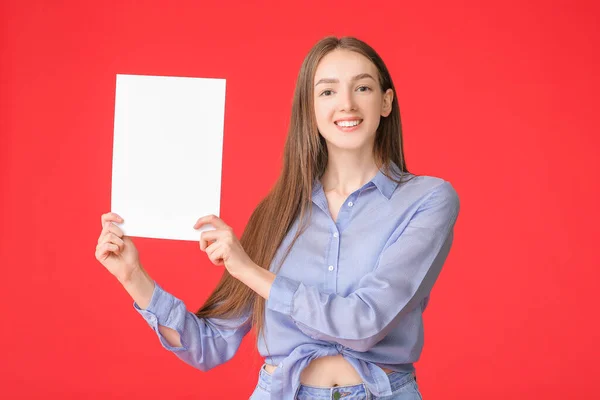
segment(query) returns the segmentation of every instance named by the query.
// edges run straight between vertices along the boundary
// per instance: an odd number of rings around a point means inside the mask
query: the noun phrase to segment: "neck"
[[[328,156],[328,164],[321,179],[324,192],[335,192],[342,196],[347,196],[361,187],[372,179],[379,171],[371,154],[367,156],[348,153],[334,153],[330,152]]]

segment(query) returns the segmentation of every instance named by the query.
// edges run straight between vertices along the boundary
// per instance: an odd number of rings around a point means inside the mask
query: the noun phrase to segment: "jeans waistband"
[[[298,399],[310,399],[321,400],[330,399],[339,397],[351,399],[359,396],[370,399],[370,393],[362,383],[357,385],[339,386],[326,388],[322,387],[315,387],[307,385],[301,385],[297,393]],[[414,372],[393,372],[387,374],[390,381],[390,386],[393,391],[406,384],[406,382],[414,378],[416,382],[416,376]],[[270,393],[272,375],[265,370],[265,364],[260,369],[258,386]],[[338,396],[334,393],[341,393]]]

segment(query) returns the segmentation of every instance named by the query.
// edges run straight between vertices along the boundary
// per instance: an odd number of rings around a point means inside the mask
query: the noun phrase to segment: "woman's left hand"
[[[212,263],[218,266],[224,265],[232,276],[236,278],[242,273],[256,265],[253,262],[244,250],[241,244],[235,235],[232,228],[217,216],[213,215],[208,215],[199,219],[194,226],[194,229],[198,229],[207,224],[211,224],[216,230],[205,231],[201,233],[199,244],[201,251],[206,252]]]

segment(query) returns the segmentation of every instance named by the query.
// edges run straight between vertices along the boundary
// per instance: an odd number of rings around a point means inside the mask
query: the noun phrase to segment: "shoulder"
[[[457,191],[450,182],[439,177],[423,175],[415,175],[409,174],[402,183],[398,185],[392,196],[391,200],[399,206],[402,205],[406,206],[410,204],[415,207],[442,206],[457,214],[460,207],[460,200]]]

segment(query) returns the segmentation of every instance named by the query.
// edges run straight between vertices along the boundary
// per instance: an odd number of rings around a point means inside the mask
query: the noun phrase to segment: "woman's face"
[[[314,103],[317,125],[320,133],[326,139],[329,150],[371,151],[373,147],[376,131],[379,125],[381,116],[388,116],[391,111],[393,95],[393,91],[389,89],[383,94],[380,88],[379,76],[376,66],[367,58],[360,54],[352,51],[337,49],[325,55],[316,68],[314,83]]]

